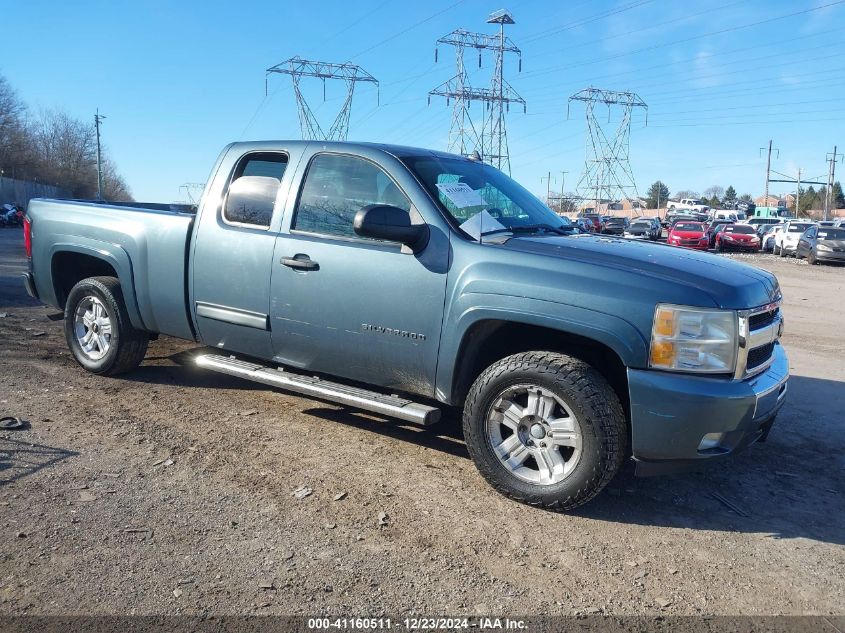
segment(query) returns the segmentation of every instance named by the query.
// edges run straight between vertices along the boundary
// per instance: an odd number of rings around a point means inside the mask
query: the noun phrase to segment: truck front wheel
[[[618,471],[624,458],[627,439],[625,417],[618,397],[604,378],[591,365],[561,353],[535,351],[522,353],[504,358],[486,369],[473,384],[465,402],[463,423],[466,445],[479,471],[491,485],[504,495],[525,503],[559,511],[571,510],[587,502],[602,490]]]
[[[91,277],[78,282],[69,293],[64,312],[64,329],[67,343],[77,362],[90,372],[102,375],[116,375],[136,368],[144,358],[149,340],[148,334],[133,327],[128,316],[118,279],[111,277]]]

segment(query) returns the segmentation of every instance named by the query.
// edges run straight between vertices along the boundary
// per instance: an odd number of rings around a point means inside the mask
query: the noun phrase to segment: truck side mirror
[[[242,176],[232,182],[227,193],[224,211],[224,217],[228,222],[266,227],[270,225],[276,197],[281,183],[277,178],[261,176]]]
[[[354,219],[353,227],[356,234],[362,237],[398,242],[408,247],[414,252],[421,250],[427,244],[429,236],[429,228],[427,224],[413,224],[409,212],[394,206],[384,205],[368,205],[357,212]]]

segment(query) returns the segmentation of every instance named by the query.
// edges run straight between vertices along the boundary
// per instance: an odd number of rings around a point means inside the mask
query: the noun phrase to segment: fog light
[[[709,433],[704,435],[698,447],[698,451],[703,451],[720,448],[722,439],[723,439],[724,435],[723,433]]]

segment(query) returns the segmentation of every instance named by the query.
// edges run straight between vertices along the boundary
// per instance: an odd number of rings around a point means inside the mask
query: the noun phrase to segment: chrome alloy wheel
[[[549,390],[534,385],[522,384],[508,387],[494,401],[487,414],[486,421],[486,435],[491,448],[505,468],[521,480],[538,485],[552,485],[564,480],[578,464],[582,451],[582,435],[579,422],[570,408],[564,401]]]
[[[112,323],[103,303],[96,296],[90,295],[83,298],[77,305],[74,317],[74,332],[81,349],[88,358],[94,361],[102,359],[108,352],[111,344],[112,330]]]

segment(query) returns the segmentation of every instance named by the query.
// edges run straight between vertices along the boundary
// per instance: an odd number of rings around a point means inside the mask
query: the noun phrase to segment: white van
[[[711,214],[711,218],[716,221],[721,220],[730,220],[734,222],[738,222],[738,217],[735,211],[729,210],[712,210]]]

